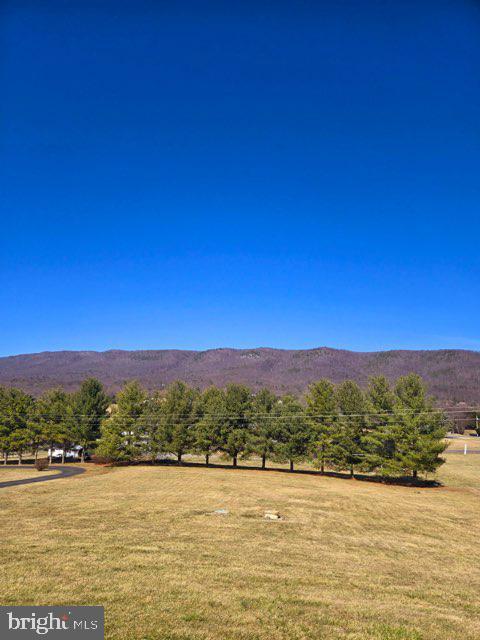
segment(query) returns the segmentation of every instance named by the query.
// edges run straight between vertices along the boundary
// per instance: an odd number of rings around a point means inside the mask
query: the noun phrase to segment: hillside
[[[37,395],[51,386],[62,386],[68,390],[74,390],[85,377],[94,376],[102,380],[110,391],[117,391],[127,379],[137,379],[149,389],[160,388],[176,379],[183,379],[191,384],[203,387],[213,384],[222,385],[232,381],[245,383],[254,388],[267,386],[279,392],[301,392],[313,381],[325,376],[336,383],[350,377],[364,386],[371,375],[384,374],[391,379],[410,372],[420,373],[428,383],[430,392],[442,401],[480,402],[480,352],[457,350],[419,351],[393,351],[362,353],[323,347],[309,350],[286,350],[263,348],[245,350],[217,349],[202,351],[161,350],[137,351],[112,350],[103,352],[85,351],[67,351],[20,355],[0,358],[0,384],[17,386]]]

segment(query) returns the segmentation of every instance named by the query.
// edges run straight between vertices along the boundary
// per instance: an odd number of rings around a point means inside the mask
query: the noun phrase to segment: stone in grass
[[[282,519],[282,518],[279,512],[277,511],[270,510],[265,512],[264,518],[270,520],[278,520]]]
[[[222,508],[223,509],[218,509],[212,512],[213,514],[218,515],[228,515],[229,513],[230,512],[226,509]]]

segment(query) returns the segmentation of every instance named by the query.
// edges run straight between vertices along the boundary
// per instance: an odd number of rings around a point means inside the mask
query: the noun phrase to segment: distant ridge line
[[[432,394],[440,401],[478,403],[480,399],[480,352],[462,349],[418,350],[394,350],[371,352],[359,352],[325,347],[309,349],[278,349],[267,347],[239,349],[225,347],[203,350],[162,349],[132,350],[111,349],[104,351],[49,351],[0,357],[0,384],[19,387],[36,395],[54,386],[61,386],[68,390],[75,390],[84,378],[94,376],[101,380],[110,392],[117,391],[128,379],[137,379],[149,390],[161,388],[176,379],[182,379],[189,383],[203,388],[212,384],[223,386],[230,382],[244,383],[255,389],[266,386],[279,393],[303,393],[310,383],[323,377],[339,382],[347,378],[355,380],[365,387],[370,376],[382,374],[393,380],[407,373],[416,372],[425,379]]]

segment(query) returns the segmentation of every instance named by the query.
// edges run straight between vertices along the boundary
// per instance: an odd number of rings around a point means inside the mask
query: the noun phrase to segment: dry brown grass
[[[32,468],[31,465],[23,467],[24,466],[10,466],[10,465],[6,467],[0,466],[0,482],[19,480],[46,475],[59,473],[53,470],[39,471]]]
[[[450,486],[434,489],[416,489],[339,479],[267,471],[164,467],[89,468],[85,475],[42,484],[3,489],[0,493],[1,522],[0,593],[1,604],[105,604],[108,638],[125,640],[274,639],[477,640],[480,636],[480,575],[476,549],[480,522],[480,455],[448,454],[448,462],[439,474]],[[268,522],[262,517],[267,508],[277,509],[286,519]],[[221,507],[230,510],[226,517],[209,513]]]

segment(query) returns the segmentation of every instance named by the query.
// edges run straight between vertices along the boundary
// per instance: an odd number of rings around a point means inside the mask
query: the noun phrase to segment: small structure
[[[64,457],[66,461],[79,462],[82,458],[83,447],[79,445],[75,445],[68,449],[64,449],[58,448],[48,449],[48,455],[49,459],[54,460],[60,460]]]

